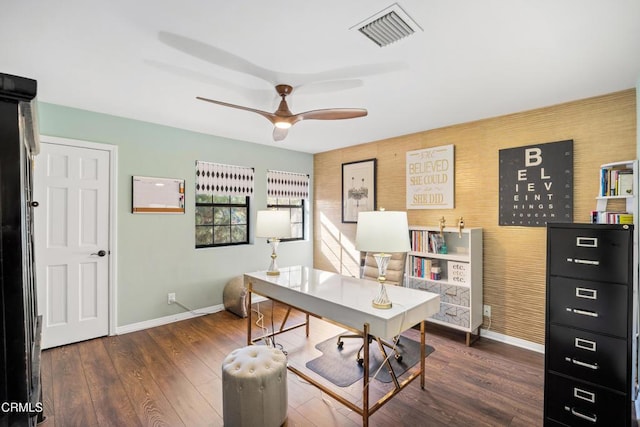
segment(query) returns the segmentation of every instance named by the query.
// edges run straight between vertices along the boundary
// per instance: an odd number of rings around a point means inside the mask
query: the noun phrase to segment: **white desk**
[[[407,377],[403,382],[398,383],[390,363],[386,364],[394,380],[395,388],[369,408],[369,339],[364,339],[364,363],[362,408],[356,405],[292,366],[288,366],[290,370],[324,391],[362,416],[364,426],[368,426],[368,418],[387,401],[417,377],[421,377],[421,387],[424,388],[424,363],[425,359],[424,320],[439,311],[440,299],[438,294],[403,287],[387,286],[387,292],[394,305],[389,309],[377,309],[372,307],[371,302],[379,292],[379,284],[373,281],[350,277],[301,266],[280,269],[280,276],[268,276],[265,271],[244,274],[245,285],[248,291],[247,343],[251,344],[261,338],[252,338],[251,294],[255,293],[290,306],[307,314],[336,323],[364,337],[372,335],[378,338],[389,338],[395,336],[419,323],[421,332],[421,356],[420,369]],[[284,323],[279,331],[274,333],[282,333],[297,327],[306,325],[308,334],[308,319],[305,323],[284,329]],[[384,354],[383,346],[378,340],[380,348]]]

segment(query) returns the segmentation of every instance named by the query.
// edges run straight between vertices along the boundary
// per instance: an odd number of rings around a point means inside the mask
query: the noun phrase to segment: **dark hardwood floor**
[[[102,338],[46,350],[42,354],[42,376],[45,420],[41,427],[99,426],[222,426],[221,363],[229,352],[246,344],[246,320],[224,311],[217,313],[124,335]],[[427,343],[436,349],[426,360],[426,388],[421,390],[417,379],[372,416],[369,423],[373,426],[541,426],[543,411],[543,355],[483,338],[470,347],[464,346],[464,334],[427,324]],[[286,426],[356,426],[361,424],[361,417],[289,372],[288,376],[289,416]],[[313,345],[334,335],[342,329],[312,318],[311,337],[306,339],[302,328],[277,337],[277,342],[289,353],[289,362],[300,368],[309,360],[320,354]],[[371,387],[372,400],[384,394],[390,386],[374,380]],[[337,391],[357,399],[362,396],[359,383]],[[262,302],[259,307],[267,324],[271,317],[271,302]],[[276,305],[274,309],[276,321],[284,314],[284,308]],[[291,317],[301,321],[304,315],[297,313]]]

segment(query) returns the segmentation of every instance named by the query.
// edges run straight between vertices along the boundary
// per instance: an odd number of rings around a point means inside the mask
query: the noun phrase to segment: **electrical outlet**
[[[176,299],[176,297],[175,293],[168,293],[167,298],[167,302],[169,305],[175,303]]]
[[[483,315],[487,317],[491,317],[491,306],[489,305],[483,305]]]

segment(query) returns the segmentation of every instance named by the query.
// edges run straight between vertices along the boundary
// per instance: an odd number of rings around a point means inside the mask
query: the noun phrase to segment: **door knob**
[[[104,257],[106,255],[106,251],[105,250],[101,250],[96,253],[92,253],[91,255],[98,255],[100,257]]]

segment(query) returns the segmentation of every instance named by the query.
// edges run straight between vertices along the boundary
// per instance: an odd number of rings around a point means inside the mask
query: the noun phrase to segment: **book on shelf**
[[[634,192],[633,187],[633,175],[632,170],[624,173],[620,172],[618,176],[617,187],[617,195],[624,196],[633,196]]]
[[[422,278],[429,277],[432,265],[432,261],[430,259],[422,257],[416,257],[411,257],[411,272],[412,276]]]
[[[418,252],[428,252],[428,244],[427,231],[423,230],[411,230],[410,233],[412,250]]]
[[[633,195],[633,170],[625,166],[619,166],[621,167],[603,168],[601,170],[601,192],[600,196],[629,196]]]
[[[591,211],[591,223],[598,224],[633,224],[633,214],[625,212],[598,211],[597,211]]]
[[[431,232],[433,233],[429,233],[429,252],[434,253],[441,253],[442,248],[445,244],[444,237],[440,234],[436,232]]]
[[[425,230],[410,230],[410,237],[412,251],[427,253],[442,253],[444,245],[446,245],[444,236],[437,232]]]

